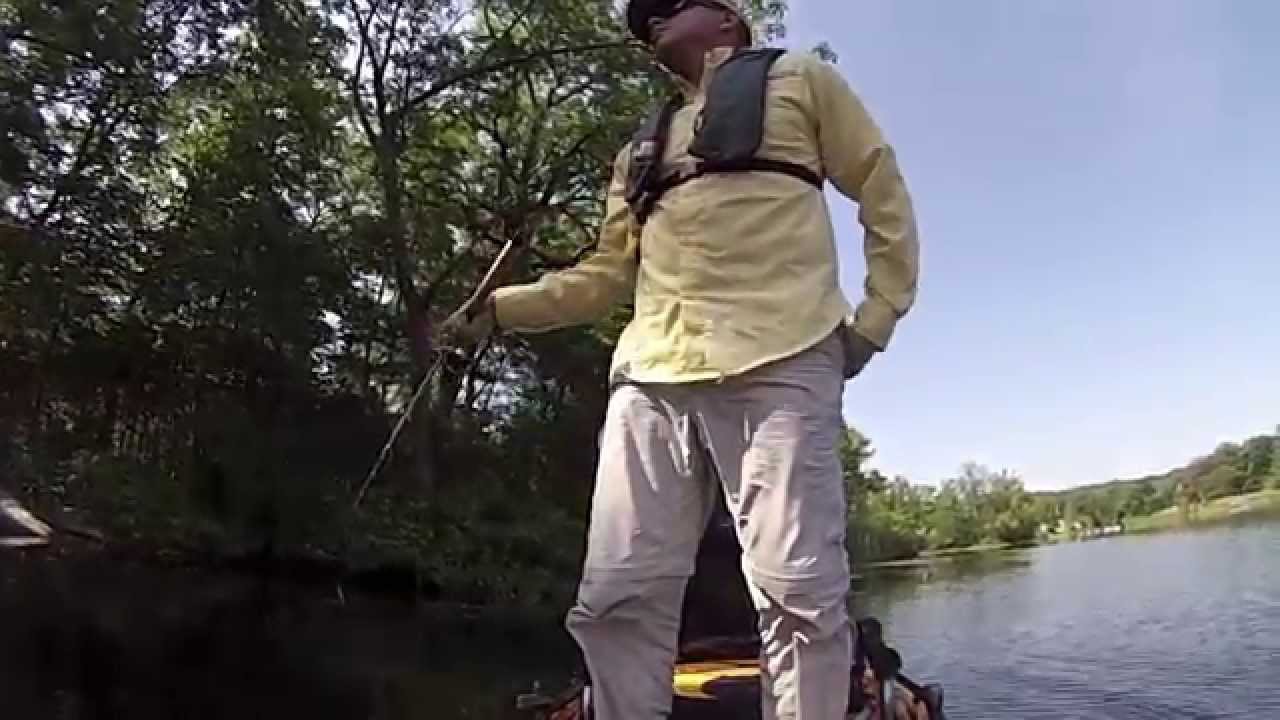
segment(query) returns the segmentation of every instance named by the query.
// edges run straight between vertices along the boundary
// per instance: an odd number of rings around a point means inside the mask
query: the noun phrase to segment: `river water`
[[[160,570],[86,559],[10,553],[0,558],[0,718],[211,718],[405,719],[511,718],[514,695],[539,678],[550,688],[563,679],[574,653],[554,618],[423,608],[409,603],[188,570]],[[948,561],[933,566],[867,574],[855,595],[859,610],[881,617],[889,640],[902,651],[909,676],[945,685],[951,718],[1015,719],[1280,718],[1280,522],[1138,537],[1124,537]]]
[[[1112,538],[999,555],[926,570],[893,582],[880,581],[862,600],[863,607],[881,617],[915,675],[944,683],[954,718],[1087,719],[1280,718],[1280,523],[1219,527],[1195,532]]]

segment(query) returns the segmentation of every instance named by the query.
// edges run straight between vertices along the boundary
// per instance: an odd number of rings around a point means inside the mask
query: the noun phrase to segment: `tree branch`
[[[352,11],[355,15],[361,39],[361,54],[367,53],[372,61],[372,79],[375,105],[374,110],[378,118],[381,131],[381,136],[385,141],[390,131],[388,121],[384,81],[384,75],[387,63],[385,58],[379,57],[369,27],[377,10],[371,3],[369,16],[365,17],[361,15],[358,9],[358,3],[352,3]]]
[[[535,5],[543,2],[543,0],[530,0],[517,10],[513,16],[511,21],[504,30],[490,45],[491,48],[499,43],[509,40],[517,27],[523,22]]]
[[[533,0],[517,12],[510,24],[487,43],[476,62],[482,64],[488,61],[494,51],[512,36],[515,30],[532,8],[533,4],[543,0]],[[483,2],[484,28],[492,35],[495,23],[492,16],[489,2]]]
[[[422,301],[429,306],[433,301],[437,291],[443,282],[455,273],[464,258],[473,252],[479,240],[473,237],[467,249],[455,253],[447,260],[442,268],[428,280],[422,294]]]
[[[375,148],[379,145],[380,135],[373,126],[361,93],[360,80],[365,62],[367,48],[365,42],[361,40],[350,83],[350,89],[352,96],[352,101],[361,125],[371,146]],[[359,14],[354,5],[352,10],[359,18]]]
[[[393,7],[391,20],[388,26],[387,33],[387,37],[384,44],[381,62],[380,72],[384,77],[386,68],[390,61],[393,49],[392,47],[396,39],[396,32],[401,10],[403,6],[403,0],[397,0]]]
[[[462,71],[438,81],[423,92],[412,98],[402,111],[410,112],[458,84],[481,76],[506,70],[534,61],[580,52],[591,52],[639,46],[635,43],[624,40],[552,48],[536,51],[514,58],[509,58],[475,67]]]
[[[596,245],[596,238],[594,233],[590,227],[575,213],[571,211],[566,203],[551,205],[552,208],[558,210],[561,215],[569,219],[570,223],[582,234],[586,241],[585,245],[574,254],[575,262],[580,259]]]
[[[54,191],[45,207],[35,219],[37,225],[44,225],[48,220],[65,194],[68,186],[72,179],[81,172],[87,163],[90,149],[100,129],[108,107],[114,96],[114,90],[107,90],[94,110],[92,115],[77,146],[75,157],[69,171],[54,181]],[[111,127],[115,127],[114,122]]]
[[[552,173],[538,204],[549,207],[556,188],[562,180],[576,154],[584,147],[587,142],[602,131],[603,126],[598,126],[581,137],[561,156],[566,160],[551,168]]]
[[[40,38],[27,32],[20,32],[9,36],[10,40],[17,40],[41,46],[68,56],[94,68],[107,69],[103,63],[86,54],[72,50],[55,42]]]
[[[592,77],[570,88],[569,91],[562,95],[550,98],[548,104],[550,108],[555,108],[593,86],[597,82],[597,78]]]

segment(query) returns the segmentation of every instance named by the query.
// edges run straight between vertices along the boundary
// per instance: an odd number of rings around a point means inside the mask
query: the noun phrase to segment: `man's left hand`
[[[880,349],[852,328],[848,328],[843,332],[845,359],[845,379],[852,379],[861,373]]]

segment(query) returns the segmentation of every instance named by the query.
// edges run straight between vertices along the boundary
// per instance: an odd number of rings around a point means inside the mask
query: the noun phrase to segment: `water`
[[[551,611],[542,617],[424,608],[394,600],[338,594],[336,588],[296,586],[199,571],[161,570],[95,558],[60,559],[41,553],[3,554],[0,562],[0,718],[280,718],[392,720],[513,717],[512,698],[538,678],[552,687],[564,678],[574,654]],[[889,639],[903,651],[909,676],[945,684],[952,718],[1014,719],[1280,718],[1280,524],[1259,524],[1180,534],[1119,538],[951,561],[927,568],[871,574],[860,586],[857,603],[883,619]]]
[[[883,618],[889,634],[908,660],[910,673],[944,683],[955,718],[1083,719],[1230,718],[1280,718],[1280,523],[1175,534],[1116,538],[1003,554],[916,572],[918,577],[873,577],[874,590],[862,599],[863,606]]]
[[[0,556],[0,720],[128,718],[132,720],[294,718],[313,720],[411,720],[513,717],[514,698],[536,677],[563,683],[565,661],[573,650],[551,618],[418,605],[407,600],[340,592],[336,586],[303,586],[204,570],[158,569],[96,558],[55,558],[32,552],[18,563],[11,552]]]

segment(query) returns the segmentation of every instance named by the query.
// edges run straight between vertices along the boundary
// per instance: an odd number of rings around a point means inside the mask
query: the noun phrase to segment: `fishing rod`
[[[442,338],[436,336],[434,344],[437,348],[436,359],[424,374],[363,481],[352,503],[352,509],[358,509],[372,483],[388,461],[398,439],[408,423],[426,388],[441,369],[447,356],[458,348],[438,346]],[[509,238],[496,256],[494,261],[471,296],[454,312],[469,318],[480,304],[486,302],[489,296],[496,288],[501,278],[510,267],[518,253],[526,244],[521,233],[515,233]]]

